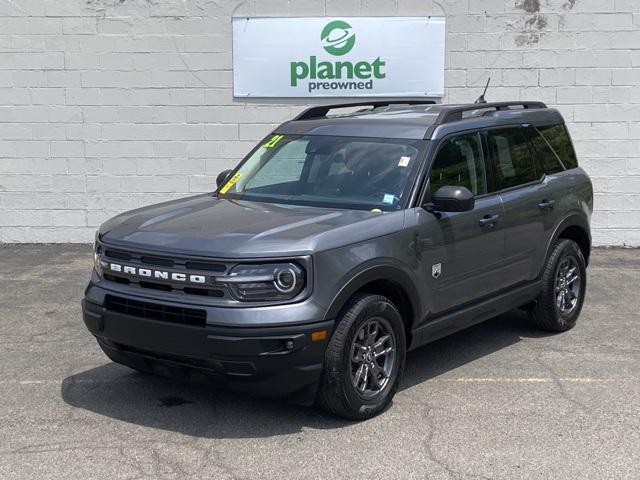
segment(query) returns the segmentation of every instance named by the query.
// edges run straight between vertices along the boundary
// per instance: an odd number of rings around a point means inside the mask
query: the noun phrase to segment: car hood
[[[299,255],[303,255],[331,249],[399,231],[404,225],[404,211],[378,213],[369,211],[334,209],[220,199],[207,194],[172,201],[135,210],[116,216],[102,225],[99,232],[100,239],[107,244],[124,248],[135,248],[162,252],[222,258],[242,258]]]

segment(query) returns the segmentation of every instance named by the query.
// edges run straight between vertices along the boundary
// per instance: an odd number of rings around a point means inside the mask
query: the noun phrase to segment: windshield
[[[339,208],[397,210],[402,209],[416,173],[420,158],[427,142],[422,140],[388,139],[351,137],[280,135],[271,135],[246,158],[218,191],[219,197],[277,203],[286,203]]]

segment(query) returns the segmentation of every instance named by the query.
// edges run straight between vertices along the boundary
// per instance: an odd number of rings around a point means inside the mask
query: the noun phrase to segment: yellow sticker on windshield
[[[240,172],[236,172],[231,178],[220,190],[220,193],[225,194],[239,179],[242,175]]]
[[[274,135],[268,142],[263,145],[266,148],[273,148],[283,137],[283,135]]]

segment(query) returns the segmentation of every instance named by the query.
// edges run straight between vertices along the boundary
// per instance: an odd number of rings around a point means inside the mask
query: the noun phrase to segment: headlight
[[[100,245],[96,242],[94,245],[94,251],[93,255],[94,267],[95,270],[98,275],[102,275],[102,268],[100,256],[102,249]]]
[[[237,300],[249,301],[289,300],[296,297],[305,287],[305,272],[300,266],[294,263],[275,263],[273,264],[249,265],[237,265],[225,276],[217,277],[216,281],[224,283],[228,286],[232,294]]]

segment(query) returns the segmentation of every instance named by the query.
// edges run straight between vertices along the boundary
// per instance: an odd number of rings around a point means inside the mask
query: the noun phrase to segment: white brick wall
[[[636,0],[341,0],[256,0],[243,2],[202,0],[0,0],[0,242],[42,242],[91,241],[96,226],[108,217],[128,209],[213,188],[217,172],[231,166],[277,124],[301,110],[301,105],[233,102],[231,87],[231,15],[447,15],[447,40],[446,102],[473,101],[489,74],[492,78],[490,100],[543,100],[558,107],[566,117],[582,163],[593,179],[597,196],[593,230],[596,244],[640,246],[640,2]]]

